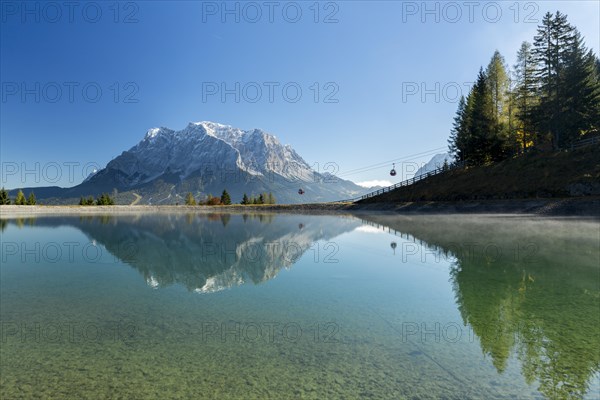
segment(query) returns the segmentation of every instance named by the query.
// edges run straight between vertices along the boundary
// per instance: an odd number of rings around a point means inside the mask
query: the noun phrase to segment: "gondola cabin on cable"
[[[305,193],[303,189],[301,187],[298,191],[299,196],[300,195],[303,195]]]
[[[392,176],[396,176],[397,172],[396,174],[395,166],[395,162],[393,165],[393,167],[390,172],[391,177]]]

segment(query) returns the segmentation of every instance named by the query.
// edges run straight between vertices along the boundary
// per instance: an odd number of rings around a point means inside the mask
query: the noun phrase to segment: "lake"
[[[375,214],[330,216],[290,214],[141,214],[134,215],[58,216],[1,220],[0,321],[0,399],[61,398],[186,399],[190,398],[247,399],[365,399],[479,398],[484,399],[597,398],[600,391],[600,234],[599,221],[498,216],[406,216]]]

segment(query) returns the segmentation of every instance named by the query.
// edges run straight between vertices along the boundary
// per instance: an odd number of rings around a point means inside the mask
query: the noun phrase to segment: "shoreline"
[[[350,214],[368,212],[399,214],[424,215],[447,214],[506,214],[536,216],[600,217],[600,195],[591,197],[538,199],[490,200],[444,202],[440,201],[387,203],[324,203],[302,204],[260,205],[200,206],[170,205],[116,205],[112,206],[44,205],[25,206],[5,205],[0,206],[0,219],[33,216],[62,215],[90,215],[156,213],[199,213],[203,214],[216,213],[294,213],[327,214]]]
[[[387,211],[396,214],[425,214],[429,215],[442,214],[465,214],[469,215],[484,214],[504,214],[537,216],[582,217],[600,217],[600,196],[590,196],[588,197],[551,198],[489,200],[451,201],[431,201],[388,203],[374,203],[356,204],[356,209],[363,211]]]

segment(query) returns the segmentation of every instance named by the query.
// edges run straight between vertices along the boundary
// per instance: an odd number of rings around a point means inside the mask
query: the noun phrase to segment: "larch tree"
[[[14,203],[17,205],[26,205],[26,199],[22,190],[19,190],[16,196]]]
[[[509,85],[509,78],[504,58],[496,49],[486,69],[486,81],[490,97],[491,115],[494,125],[494,131],[499,136],[507,123],[507,112]]]
[[[526,41],[521,44],[521,46],[517,53],[517,60],[514,66],[514,84],[513,97],[515,109],[514,115],[516,119],[514,123],[516,134],[516,138],[523,150],[533,145],[534,135],[534,117],[533,110],[537,103],[536,97],[537,91],[537,87],[535,78],[536,66],[532,52],[532,45]]]
[[[193,206],[197,204],[197,203],[192,193],[190,192],[188,192],[185,199],[185,204],[189,206]]]

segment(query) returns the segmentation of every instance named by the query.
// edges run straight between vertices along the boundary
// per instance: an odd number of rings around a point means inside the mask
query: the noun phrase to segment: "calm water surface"
[[[59,217],[1,220],[2,259],[0,274],[0,399],[84,399],[291,398],[458,399],[600,398],[600,234],[598,221],[566,221],[504,217],[427,216],[413,217],[369,215],[358,217],[292,215],[181,214],[170,215]]]

